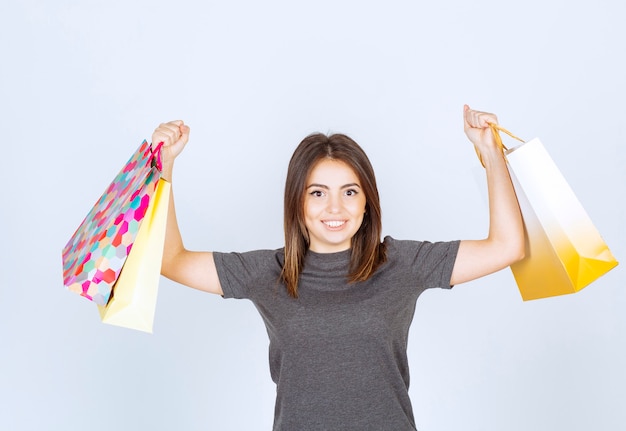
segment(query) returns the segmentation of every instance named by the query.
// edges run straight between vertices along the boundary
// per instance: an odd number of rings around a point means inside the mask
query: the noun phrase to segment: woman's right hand
[[[166,180],[171,181],[171,177],[174,160],[183,150],[189,139],[190,128],[181,120],[176,120],[165,123],[161,123],[154,131],[152,137],[152,141],[153,145],[157,145],[162,142],[163,146],[161,150],[162,172],[162,177]]]

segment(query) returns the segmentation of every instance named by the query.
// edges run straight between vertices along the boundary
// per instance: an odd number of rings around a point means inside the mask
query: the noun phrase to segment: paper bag
[[[160,171],[158,165],[158,151],[153,151],[152,146],[144,141],[100,197],[63,249],[63,273],[64,283],[67,288],[100,305],[107,304],[111,291],[130,252],[160,177]]]
[[[556,166],[539,139],[535,139],[504,152],[520,206],[526,230],[526,248],[525,259],[510,266],[524,301],[529,300],[577,292],[616,266],[617,262],[572,190]]]
[[[114,286],[112,294],[106,306],[98,305],[101,318],[104,323],[116,325],[152,333],[157,296],[167,219],[168,208],[171,184],[160,178],[129,255]]]

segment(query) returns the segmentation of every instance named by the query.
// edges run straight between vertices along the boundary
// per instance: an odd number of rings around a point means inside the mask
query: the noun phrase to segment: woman
[[[347,136],[314,134],[304,139],[295,151],[289,164],[285,190],[285,247],[278,250],[261,250],[243,253],[192,252],[184,248],[171,198],[162,268],[162,275],[182,284],[229,298],[247,298],[253,302],[264,320],[270,340],[270,373],[277,386],[274,430],[416,430],[408,392],[409,376],[406,352],[408,332],[418,296],[427,288],[452,286],[498,271],[523,257],[524,247],[522,219],[502,151],[494,140],[488,123],[497,123],[496,115],[473,110],[464,106],[464,131],[480,154],[487,173],[490,221],[488,237],[482,240],[441,242],[402,241],[387,237],[381,242],[381,212],[374,173],[367,157],[359,146]],[[153,142],[163,142],[163,178],[171,181],[174,161],[188,141],[189,129],[181,120],[159,125],[152,136]]]

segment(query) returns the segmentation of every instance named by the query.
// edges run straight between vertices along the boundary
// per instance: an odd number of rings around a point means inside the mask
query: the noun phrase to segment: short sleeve
[[[278,250],[259,250],[241,253],[232,252],[228,253],[214,252],[214,259],[224,298],[253,299],[269,287],[275,287],[279,281],[282,265],[282,253]]]
[[[385,237],[385,242],[389,254],[403,263],[401,268],[405,268],[410,274],[420,288],[425,289],[438,287],[443,288],[451,288],[450,282],[452,273],[458,252],[460,241],[433,242],[425,241],[396,240],[390,237]]]

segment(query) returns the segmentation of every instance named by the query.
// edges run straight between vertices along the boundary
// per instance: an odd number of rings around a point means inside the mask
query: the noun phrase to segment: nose
[[[329,196],[328,201],[327,212],[332,214],[339,213],[341,208],[341,201],[340,196],[334,195],[336,194],[332,194],[330,195]]]

